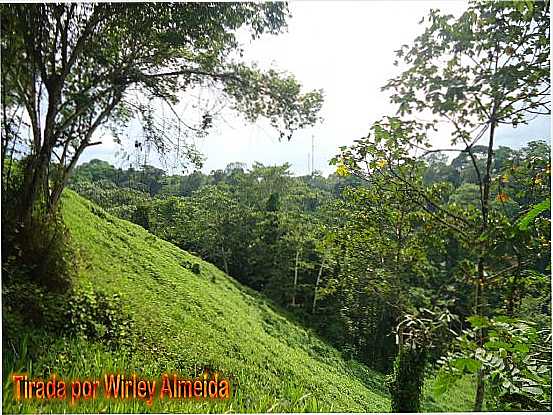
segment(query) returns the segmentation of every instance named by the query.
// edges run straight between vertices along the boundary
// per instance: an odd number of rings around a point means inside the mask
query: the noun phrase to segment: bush
[[[197,275],[200,275],[201,273],[201,268],[199,263],[193,262],[186,260],[185,260],[181,262],[181,266],[189,270],[193,273]]]
[[[67,299],[71,289],[73,278],[77,271],[76,252],[71,248],[68,230],[59,217],[49,218],[35,218],[28,230],[15,222],[15,208],[11,206],[3,206],[2,261],[2,303],[4,337],[14,344],[18,343],[22,333],[31,328],[57,336],[63,329]]]
[[[10,281],[3,284],[2,291],[3,330],[4,344],[9,340],[14,344],[18,344],[22,333],[34,328],[56,337],[64,330],[65,324],[66,306],[68,297],[66,293],[51,292],[34,282],[23,280]]]
[[[66,323],[66,327],[69,333],[73,333],[88,339],[93,339],[101,341],[109,345],[128,345],[132,343],[131,335],[133,332],[133,322],[129,316],[125,311],[119,294],[115,294],[109,295],[88,287],[74,290],[69,300]]]

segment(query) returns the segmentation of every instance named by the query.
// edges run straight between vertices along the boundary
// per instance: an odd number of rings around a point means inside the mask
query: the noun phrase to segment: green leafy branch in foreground
[[[482,371],[487,382],[493,393],[488,395],[488,400],[496,401],[496,405],[508,404],[503,408],[513,410],[527,409],[540,410],[551,410],[551,335],[549,330],[539,329],[536,324],[529,321],[503,316],[492,318],[475,316],[467,318],[472,326],[464,330],[457,340],[455,348],[439,361],[444,365],[435,386],[440,393],[446,392],[453,383],[466,373],[475,374]],[[479,333],[483,329],[487,330],[488,338],[481,348],[477,341]]]
[[[539,203],[532,207],[530,211],[520,219],[517,223],[518,228],[521,230],[527,230],[532,222],[542,213],[546,211],[550,211],[551,203],[551,199],[549,196],[547,199]]]

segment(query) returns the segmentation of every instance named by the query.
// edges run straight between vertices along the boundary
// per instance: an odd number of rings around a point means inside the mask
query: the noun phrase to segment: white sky
[[[315,138],[315,169],[323,171],[325,175],[334,171],[334,167],[328,165],[328,160],[338,153],[338,146],[351,144],[353,140],[366,135],[371,124],[385,115],[393,115],[396,107],[390,104],[386,94],[379,89],[386,81],[399,73],[399,69],[393,65],[395,51],[403,44],[409,44],[423,29],[418,23],[433,7],[458,16],[467,7],[464,1],[397,1],[295,1],[290,3],[291,17],[287,34],[265,37],[245,46],[247,60],[255,61],[265,68],[272,66],[292,73],[307,89],[324,88],[325,101],[322,111],[323,122],[314,127],[296,132],[291,141],[278,142],[278,133],[262,124],[248,125],[238,117],[228,117],[218,122],[209,136],[195,143],[207,159],[202,170],[207,173],[215,169],[222,169],[230,162],[241,161],[250,165],[255,161],[268,165],[291,163],[294,174],[306,174],[308,170],[308,155],[311,151],[311,136]],[[519,147],[534,139],[550,139],[550,117],[541,117],[528,126],[499,130],[497,144]],[[106,137],[103,145],[89,149],[83,154],[82,162],[97,157],[119,165],[114,155],[117,147]],[[447,140],[445,133],[440,145]]]

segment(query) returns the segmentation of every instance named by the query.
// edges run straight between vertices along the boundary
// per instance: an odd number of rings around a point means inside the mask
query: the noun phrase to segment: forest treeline
[[[398,352],[396,342],[397,325],[409,314],[424,321],[424,313],[447,315],[449,324],[430,354],[434,363],[451,349],[452,339],[470,327],[466,319],[473,315],[474,286],[470,278],[472,253],[466,241],[433,218],[433,205],[422,206],[384,178],[371,183],[341,172],[325,177],[317,173],[307,176],[292,176],[290,165],[266,166],[257,163],[248,169],[244,163],[234,163],[208,174],[168,175],[161,169],[146,165],[136,169],[121,169],[97,159],[78,166],[70,186],[112,213],[141,225],[152,233],[217,265],[242,283],[265,294],[277,303],[292,310],[348,355],[382,371],[389,371]],[[532,141],[519,150],[501,146],[494,151],[493,167],[492,208],[503,239],[494,248],[488,267],[498,273],[487,294],[488,306],[498,315],[513,318],[512,324],[525,319],[532,322],[533,337],[527,332],[519,334],[529,341],[527,353],[547,360],[550,322],[549,221],[545,214],[537,215],[525,230],[514,234],[510,223],[514,223],[550,196],[550,147],[545,141]],[[451,159],[444,153],[435,152],[427,156],[417,178],[424,188],[438,192],[441,202],[471,221],[479,204],[478,177],[468,153],[463,152]],[[487,147],[472,148],[476,159],[484,164]],[[455,364],[470,372],[470,362],[458,359]]]

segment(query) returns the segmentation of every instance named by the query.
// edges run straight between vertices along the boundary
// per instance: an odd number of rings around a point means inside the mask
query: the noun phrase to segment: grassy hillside
[[[199,375],[204,366],[231,378],[232,397],[228,400],[156,400],[150,408],[141,401],[97,400],[82,401],[69,411],[84,412],[177,411],[181,412],[350,411],[389,411],[389,403],[382,376],[355,362],[346,362],[338,352],[309,331],[296,324],[261,296],[241,285],[213,266],[150,234],[140,227],[107,214],[101,209],[72,192],[66,192],[64,200],[64,218],[71,232],[72,242],[78,248],[80,268],[77,284],[86,289],[94,288],[110,295],[120,295],[121,312],[132,316],[134,323],[132,330],[139,338],[138,345],[128,353],[119,349],[109,350],[106,345],[84,339],[45,341],[45,352],[31,364],[22,361],[13,363],[27,368],[32,376],[48,376],[51,371],[62,378],[101,378],[105,372],[134,372],[143,377],[158,378],[165,372],[178,372],[182,377]],[[67,411],[67,402],[32,401],[14,405],[12,387],[4,382],[4,411]],[[200,274],[192,273],[190,264],[200,264]]]

